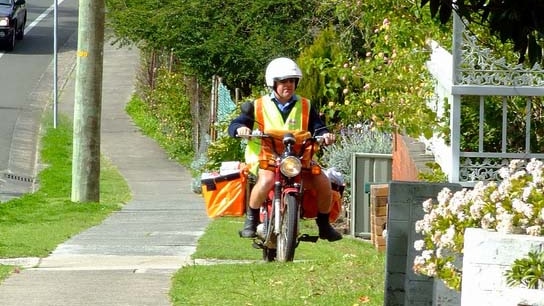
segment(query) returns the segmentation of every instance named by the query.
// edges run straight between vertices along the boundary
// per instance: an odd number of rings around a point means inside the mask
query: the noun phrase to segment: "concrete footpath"
[[[132,200],[120,211],[113,214],[102,223],[75,236],[59,246],[46,258],[31,258],[0,262],[18,264],[26,266],[21,272],[12,275],[0,285],[0,305],[34,306],[49,305],[55,306],[98,305],[171,305],[168,294],[173,273],[184,265],[191,264],[190,256],[195,250],[197,240],[203,232],[209,221],[206,215],[202,196],[192,193],[190,172],[168,158],[162,149],[152,140],[142,135],[124,111],[125,106],[135,89],[136,72],[139,66],[139,52],[133,49],[116,47],[106,43],[104,53],[104,68],[101,147],[103,154],[116,166],[127,181],[133,194]],[[71,116],[74,103],[75,69],[73,69],[59,98],[59,110]],[[59,64],[75,66],[76,40],[72,39],[59,57]]]

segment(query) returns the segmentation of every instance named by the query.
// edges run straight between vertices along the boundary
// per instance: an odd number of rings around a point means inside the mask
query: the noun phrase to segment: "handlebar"
[[[235,137],[246,139],[250,141],[252,139],[261,139],[263,142],[263,146],[268,147],[270,151],[274,153],[275,156],[280,156],[284,154],[284,150],[295,153],[298,157],[306,156],[305,152],[309,153],[308,157],[311,159],[315,151],[319,147],[324,143],[325,138],[322,136],[311,136],[309,132],[303,131],[295,131],[273,130],[268,131],[265,133],[259,130],[253,130],[251,134],[243,135],[238,135]],[[309,148],[309,151],[305,150]]]
[[[240,138],[247,139],[258,138],[256,139],[265,138],[270,138],[271,136],[267,134],[263,134],[262,132],[258,130],[253,130],[251,134],[243,135],[238,135],[235,137]]]
[[[273,138],[280,139],[280,137],[275,137],[269,134],[263,133],[262,131],[258,130],[253,130],[251,134],[245,135],[239,135],[235,136],[238,138],[249,139],[247,140],[254,139]],[[319,145],[323,144],[325,140],[325,136],[313,136],[306,139],[304,140],[309,140],[314,139]]]

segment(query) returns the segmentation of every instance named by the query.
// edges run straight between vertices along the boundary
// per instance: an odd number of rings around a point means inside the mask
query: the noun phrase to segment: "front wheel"
[[[263,249],[263,260],[267,262],[273,262],[276,258],[277,254],[277,250],[266,247],[264,248]]]
[[[21,25],[18,30],[16,29],[15,39],[19,40],[23,40],[24,36],[24,34],[26,23],[26,16],[25,16]]]
[[[13,31],[9,31],[9,32],[8,36],[5,42],[5,50],[9,52],[9,51],[13,51],[15,46],[15,39],[16,27]]]
[[[292,194],[286,194],[284,197],[285,209],[282,216],[281,221],[277,244],[277,261],[284,262],[293,261],[294,257],[295,249],[297,245],[298,229],[299,208],[296,196]]]

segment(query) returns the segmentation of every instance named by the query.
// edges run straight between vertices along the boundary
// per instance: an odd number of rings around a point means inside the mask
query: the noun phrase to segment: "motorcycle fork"
[[[282,190],[280,190],[280,194],[279,209],[275,211],[280,213],[276,215],[282,215],[277,217],[278,223],[275,233],[279,234],[280,230],[281,218],[285,217],[286,207],[287,203],[284,201],[285,195],[290,194],[294,194],[297,200],[295,204],[299,213],[299,217],[297,223],[297,229],[300,229],[299,224],[300,226],[300,213],[302,196],[301,191],[302,189],[300,184],[296,183],[289,183],[290,187],[286,187]]]
[[[274,195],[273,199],[274,221],[274,233],[279,235],[280,231],[281,217],[283,213],[282,200],[283,195],[282,194],[282,183],[280,171],[278,165],[275,170],[275,174]]]

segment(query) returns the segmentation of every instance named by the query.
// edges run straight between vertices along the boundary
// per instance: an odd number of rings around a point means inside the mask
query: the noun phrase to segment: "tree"
[[[518,53],[520,63],[525,61],[527,57],[530,64],[534,64],[543,60],[544,31],[544,1],[540,0],[526,0],[522,1],[510,0],[491,0],[487,1],[477,0],[459,0],[455,1],[435,0],[421,0],[421,7],[429,4],[431,15],[439,18],[440,22],[444,23],[448,22],[453,11],[469,22],[476,22],[484,24],[488,24],[491,33],[500,38],[502,42],[511,41],[514,45],[514,51]]]
[[[142,48],[160,48],[157,38],[158,29],[162,27],[163,21],[156,18],[168,3],[164,1],[130,0],[106,0],[106,5],[107,9],[106,16],[106,26],[114,31],[116,41],[121,44],[129,44],[133,43],[137,44]]]
[[[264,84],[264,71],[267,64],[272,58],[280,56],[296,57],[302,48],[313,40],[312,26],[313,22],[313,9],[317,4],[317,0],[278,0],[273,2],[267,1],[212,0],[208,1],[191,0],[185,1],[170,0],[150,3],[140,0],[108,0],[110,23],[116,34],[126,41],[142,43],[146,46],[161,50],[172,50],[181,63],[184,73],[194,75],[205,84],[214,75],[220,75],[229,88],[241,88],[245,94],[249,94],[253,86]]]
[[[299,61],[305,74],[299,91],[316,101],[329,123],[338,123],[338,127],[346,127],[364,123],[383,131],[398,131],[412,136],[431,135],[440,123],[434,111],[428,108],[426,104],[434,91],[424,64],[429,56],[426,40],[430,39],[441,40],[451,39],[451,29],[443,29],[431,19],[429,13],[410,1],[386,0],[376,1],[345,0],[321,1],[316,13],[321,21],[321,29],[312,46],[304,49],[301,53]]]

